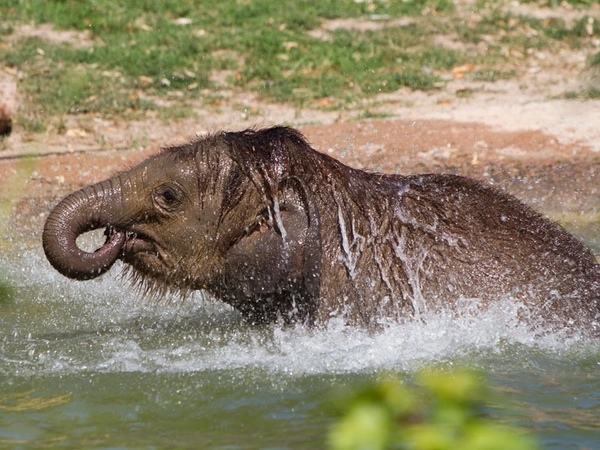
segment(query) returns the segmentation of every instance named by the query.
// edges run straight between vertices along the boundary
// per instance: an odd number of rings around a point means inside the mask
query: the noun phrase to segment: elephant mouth
[[[125,262],[133,264],[140,258],[144,258],[149,256],[152,257],[160,258],[160,253],[155,240],[146,234],[138,231],[128,231],[125,233],[126,237],[121,253],[120,258]]]

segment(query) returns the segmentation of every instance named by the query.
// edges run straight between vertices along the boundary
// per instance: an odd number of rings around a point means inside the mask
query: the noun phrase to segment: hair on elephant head
[[[509,295],[552,326],[594,330],[600,307],[600,266],[591,251],[556,224],[549,221],[513,197],[463,177],[437,174],[404,176],[369,173],[354,169],[312,149],[300,132],[284,126],[264,129],[216,133],[181,146],[167,148],[129,171],[76,192],[62,200],[49,215],[43,234],[43,246],[50,263],[67,277],[83,280],[102,275],[119,258],[131,267],[136,279],[152,291],[203,289],[237,308],[252,324],[271,321],[323,323],[335,316],[343,316],[349,324],[374,327],[382,318],[400,320],[446,309],[456,310],[462,298],[478,299],[478,308],[484,309]],[[77,236],[94,228],[106,228],[107,242],[94,253],[83,252],[76,244]]]

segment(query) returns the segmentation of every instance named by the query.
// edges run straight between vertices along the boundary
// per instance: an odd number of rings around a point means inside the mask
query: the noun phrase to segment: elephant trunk
[[[91,279],[99,276],[108,270],[118,258],[126,239],[125,232],[113,230],[111,226],[115,226],[112,208],[108,205],[122,196],[120,183],[115,183],[113,178],[87,187],[70,195],[61,201],[52,211],[46,221],[42,238],[44,251],[49,261],[55,269],[67,277],[79,280]],[[107,239],[103,246],[92,253],[81,250],[77,245],[76,240],[78,236],[88,231],[104,227],[108,227]]]

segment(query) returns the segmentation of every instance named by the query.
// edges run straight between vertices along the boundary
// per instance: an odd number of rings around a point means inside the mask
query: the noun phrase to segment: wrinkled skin
[[[57,205],[48,218],[43,234],[43,247],[51,264],[62,274],[81,281],[101,275],[119,258],[132,267],[136,279],[151,290],[206,290],[236,308],[253,324],[271,321],[324,323],[334,316],[343,316],[349,324],[374,328],[380,319],[403,320],[408,317],[424,317],[428,311],[456,310],[463,299],[477,299],[478,309],[485,309],[507,295],[522,302],[530,317],[540,318],[551,327],[596,332],[600,298],[600,266],[591,251],[557,225],[539,215],[518,200],[464,177],[437,174],[408,176],[372,174],[352,169],[311,149],[302,136],[293,129],[278,127],[270,129],[216,134],[180,147],[168,148],[129,171],[70,195]],[[106,228],[107,242],[93,254],[81,251],[74,242],[77,236],[93,228]]]

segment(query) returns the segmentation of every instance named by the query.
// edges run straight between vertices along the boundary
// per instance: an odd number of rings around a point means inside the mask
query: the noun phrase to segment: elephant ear
[[[235,293],[231,301],[239,307],[248,302],[254,304],[268,298],[274,308],[286,309],[286,305],[303,303],[301,310],[308,311],[313,310],[320,295],[321,255],[321,237],[319,212],[312,194],[303,181],[296,177],[288,177],[280,186],[277,198],[270,209],[226,253],[226,279],[227,291]],[[277,311],[284,314],[290,311]]]

